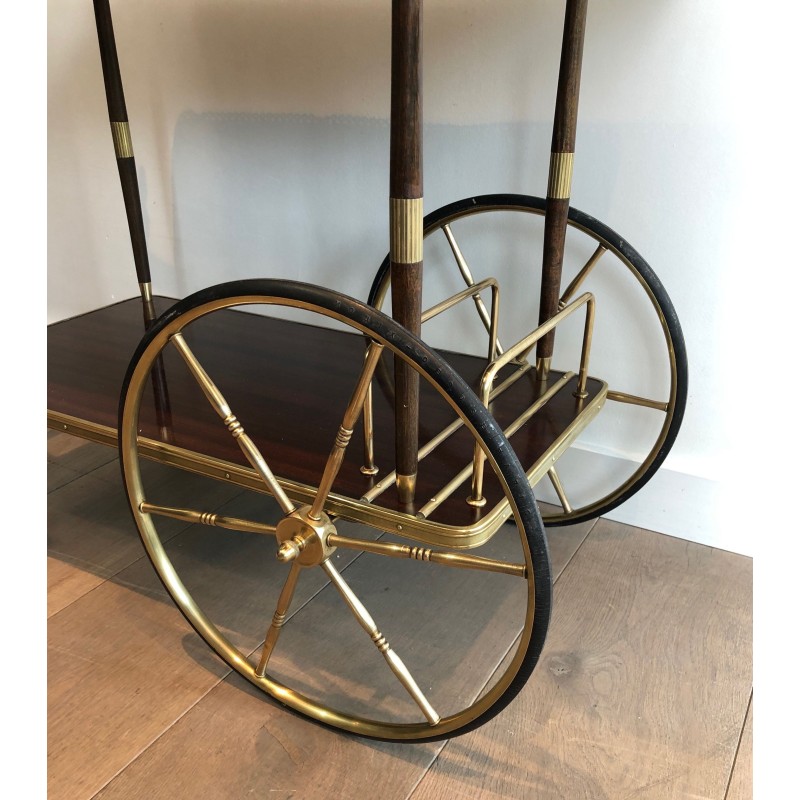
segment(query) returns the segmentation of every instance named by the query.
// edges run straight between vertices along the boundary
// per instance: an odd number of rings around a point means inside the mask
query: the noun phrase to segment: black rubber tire
[[[577,209],[570,207],[568,215],[568,225],[581,229],[622,257],[647,287],[668,331],[675,357],[674,372],[675,389],[672,413],[659,448],[650,454],[650,462],[646,470],[621,493],[588,513],[568,515],[544,516],[547,526],[573,524],[597,518],[619,506],[641,489],[655,474],[672,448],[681,426],[686,407],[688,387],[688,365],[685,341],[675,308],[659,278],[641,255],[624,239],[606,225]],[[423,235],[428,236],[448,223],[474,214],[489,213],[496,210],[526,212],[544,216],[546,202],[545,198],[514,194],[492,194],[466,198],[441,207],[425,216],[423,223]],[[368,295],[368,304],[375,306],[382,286],[388,278],[390,263],[388,254],[377,270]]]
[[[138,470],[138,456],[130,456],[135,447],[130,445],[137,429],[139,399],[131,389],[132,381],[143,386],[141,376],[156,360],[169,340],[164,337],[181,328],[181,319],[190,312],[196,316],[206,306],[217,309],[221,300],[231,307],[238,302],[277,302],[282,300],[304,304],[340,320],[348,320],[353,327],[404,357],[439,388],[462,411],[474,433],[483,441],[508,485],[513,506],[522,532],[521,541],[528,550],[533,571],[533,622],[527,647],[519,668],[502,695],[485,711],[457,729],[426,736],[374,737],[394,741],[435,741],[463,734],[480,726],[504,709],[522,689],[540,657],[550,619],[552,596],[552,584],[549,554],[543,525],[534,496],[519,461],[493,418],[458,374],[437,354],[386,315],[360,301],[314,285],[280,280],[256,279],[224,283],[207,288],[183,299],[158,318],[138,346],[128,368],[122,387],[119,408],[119,444],[123,483],[130,493],[132,473]],[[149,556],[165,587],[196,631],[205,638],[162,574],[140,523],[141,513],[137,513],[129,494],[131,510]],[[206,639],[207,643],[233,668],[258,685],[252,676],[246,674]]]

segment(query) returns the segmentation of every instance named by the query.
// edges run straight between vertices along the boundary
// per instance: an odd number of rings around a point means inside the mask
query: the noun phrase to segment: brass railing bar
[[[538,327],[507,350],[504,354],[489,365],[482,376],[479,395],[484,405],[488,408],[491,386],[499,370],[521,353],[527,353],[533,345],[564,320],[585,304],[587,308],[581,356],[578,387],[576,396],[585,397],[591,339],[594,317],[594,297],[590,292],[586,292]],[[473,461],[472,488],[467,503],[480,508],[486,501],[482,494],[484,453],[476,442]]]
[[[457,419],[447,427],[421,447],[419,451],[419,460],[422,460],[451,435],[463,426],[463,420]],[[530,362],[522,365],[491,392],[490,403],[503,393],[533,368]],[[394,483],[396,472],[392,471],[385,476],[360,498],[367,502],[371,502]]]
[[[565,386],[567,382],[575,376],[575,372],[568,372],[556,381],[532,404],[515,419],[503,432],[508,439],[515,433],[560,390]],[[474,461],[463,469],[418,511],[418,516],[427,517],[439,506],[462,484],[473,474],[475,465]]]

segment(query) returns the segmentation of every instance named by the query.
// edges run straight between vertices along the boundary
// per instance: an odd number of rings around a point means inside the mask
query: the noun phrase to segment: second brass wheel
[[[603,409],[555,465],[561,480],[542,480],[535,488],[538,500],[547,500],[555,507],[542,513],[547,525],[571,524],[599,517],[628,500],[651,480],[668,455],[680,429],[687,401],[688,375],[686,347],[677,313],[661,281],[643,257],[624,239],[606,225],[575,208],[570,208],[564,254],[564,268],[560,295],[564,304],[587,290],[596,297],[596,312],[589,373],[608,383],[609,393]],[[424,219],[424,307],[492,275],[500,284],[499,334],[502,345],[511,345],[537,326],[540,280],[536,265],[541,263],[546,201],[542,198],[515,194],[493,194],[466,198],[430,212]],[[484,353],[487,311],[462,305],[457,315],[444,315],[421,330],[423,337],[447,358],[450,349]],[[573,369],[580,349],[581,330],[572,322],[557,328],[553,369]],[[377,271],[367,300],[380,309],[390,292],[388,255]]]
[[[286,281],[254,280],[217,285],[188,297],[161,316],[143,340],[131,361],[120,400],[120,457],[131,510],[148,555],[165,588],[188,621],[226,665],[279,702],[319,722],[363,736],[392,740],[435,740],[466,732],[493,717],[520,692],[540,656],[549,621],[551,598],[550,563],[541,517],[521,467],[496,423],[459,376],[436,353],[380,312],[351,298],[318,287]],[[399,358],[419,374],[425,417],[449,432],[438,449],[420,460],[420,485],[430,497],[429,482],[447,483],[469,461],[476,442],[485,454],[494,507],[479,511],[465,503],[466,489],[457,487],[426,520],[398,507],[390,490],[364,498],[391,470],[391,409],[374,401],[375,457],[381,471],[374,477],[361,469],[364,440],[361,426],[374,370],[384,358]],[[149,458],[241,486],[243,491],[220,508],[207,489],[170,496],[170,483],[152,475]],[[152,386],[155,369],[168,387],[168,415]],[[221,339],[231,334],[240,342],[239,355],[224,349]]]

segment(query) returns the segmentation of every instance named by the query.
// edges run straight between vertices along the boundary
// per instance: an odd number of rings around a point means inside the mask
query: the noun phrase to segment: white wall
[[[129,0],[111,3],[142,193],[155,290],[175,297],[222,280],[260,275],[308,280],[363,298],[387,246],[389,59],[390,0],[230,0]],[[683,430],[661,474],[614,516],[652,529],[752,554],[750,532],[729,524],[725,509],[731,507],[724,480],[738,452],[730,393],[732,375],[741,374],[737,353],[727,344],[741,321],[742,271],[758,253],[745,233],[753,216],[748,154],[757,99],[748,50],[758,24],[725,2],[602,0],[590,3],[572,203],[619,231],[644,255],[662,279],[680,315],[690,356],[690,394]],[[425,211],[466,195],[497,191],[543,194],[545,190],[564,0],[428,0],[424,20]],[[48,7],[48,321],[56,321],[135,294],[137,289],[107,118],[91,3],[82,0],[53,0]]]

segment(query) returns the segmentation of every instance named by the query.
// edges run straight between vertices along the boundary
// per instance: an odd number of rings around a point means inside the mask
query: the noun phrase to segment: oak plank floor
[[[569,798],[577,800],[640,798],[724,798],[752,690],[751,610],[752,570],[751,559],[600,519],[555,589],[553,621],[536,680],[529,683],[507,712],[480,729],[450,743],[414,792],[412,800],[435,798]]]
[[[587,797],[718,798],[748,798],[751,682],[749,559],[605,521],[547,531],[557,583],[554,616],[542,661],[520,696],[494,721],[470,734],[445,743],[403,745],[369,742],[322,728],[274,704],[225,667],[189,627],[165,593],[143,553],[115,477],[114,451],[95,444],[67,442],[58,434],[48,471],[70,471],[48,496],[52,548],[48,553],[48,797],[72,800],[142,798],[380,798]],[[199,585],[216,586],[226,578],[230,592],[209,595],[237,643],[257,648],[263,636],[263,608],[274,609],[275,587],[255,603],[257,581],[276,564],[248,545],[176,524],[169,547],[192,571]],[[332,591],[305,575],[292,608],[296,632],[325,609]],[[209,487],[208,503],[234,514],[268,514],[253,497]],[[366,558],[338,565],[366,593]],[[191,475],[184,490],[178,478],[171,488],[177,492],[198,490]],[[371,600],[382,614],[392,610],[377,594]]]

